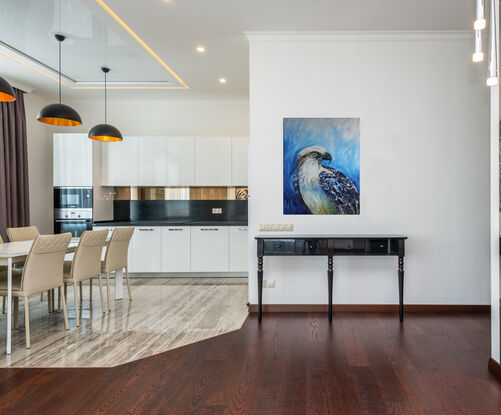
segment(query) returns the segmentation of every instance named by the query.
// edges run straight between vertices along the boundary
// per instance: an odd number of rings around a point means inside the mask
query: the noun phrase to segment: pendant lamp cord
[[[63,43],[59,40],[59,77],[59,103],[60,105],[62,101],[61,96],[61,59],[61,43]]]
[[[104,102],[105,110],[105,125],[107,122],[107,74],[105,71],[104,77],[105,85],[104,92],[105,98]]]

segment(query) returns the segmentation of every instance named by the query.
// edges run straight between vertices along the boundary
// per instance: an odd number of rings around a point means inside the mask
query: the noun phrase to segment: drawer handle
[[[347,247],[348,249],[352,249],[352,245],[350,244],[348,244]]]
[[[283,247],[282,246],[281,244],[278,244],[278,247],[279,249]]]
[[[201,231],[219,231],[219,229],[217,228],[201,228]]]
[[[380,247],[381,248],[383,249],[385,247],[384,244],[381,244]]]
[[[153,231],[153,229],[140,228],[139,231]]]
[[[169,231],[181,231],[184,229],[180,228],[169,228]]]

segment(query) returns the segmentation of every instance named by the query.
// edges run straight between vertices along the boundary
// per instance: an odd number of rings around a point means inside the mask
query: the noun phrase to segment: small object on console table
[[[356,235],[340,236],[318,235],[280,235],[278,236],[256,236],[258,266],[257,271],[258,293],[258,321],[261,322],[262,318],[263,261],[263,256],[327,256],[327,262],[329,321],[332,321],[333,261],[334,256],[398,256],[399,318],[403,321],[404,260],[406,236],[398,235],[370,235],[366,236]]]

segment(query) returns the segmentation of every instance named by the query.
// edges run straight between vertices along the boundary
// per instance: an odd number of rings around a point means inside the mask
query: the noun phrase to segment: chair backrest
[[[40,234],[38,228],[35,226],[30,226],[26,227],[7,228],[6,230],[8,237],[11,242],[34,240]]]
[[[100,275],[101,271],[101,257],[103,248],[108,234],[108,229],[96,231],[86,231],[82,234],[72,262],[71,273],[72,278],[76,281],[82,281]]]
[[[2,236],[0,234],[0,244],[3,243],[4,243]]]
[[[64,258],[71,239],[71,233],[65,233],[54,235],[40,235],[36,238],[26,259],[23,271],[21,286],[21,290],[30,293],[36,293],[55,288],[63,285],[63,274]]]
[[[107,247],[104,263],[104,271],[109,272],[127,267],[128,251],[129,244],[135,228],[133,225],[128,227],[121,227],[115,228],[113,232]]]

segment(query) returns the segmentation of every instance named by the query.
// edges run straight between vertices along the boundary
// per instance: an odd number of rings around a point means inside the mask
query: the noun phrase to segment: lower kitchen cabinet
[[[229,227],[221,226],[209,226],[197,227],[193,226],[191,229],[191,272],[229,272]]]
[[[162,244],[161,267],[162,272],[190,272],[190,238],[190,227],[162,227]]]
[[[131,242],[131,246],[129,250],[131,257],[131,263],[129,266],[129,271],[139,273],[149,273],[162,272],[162,227],[148,226],[143,227],[136,227]]]
[[[248,227],[233,226],[229,228],[229,272],[248,272]]]

